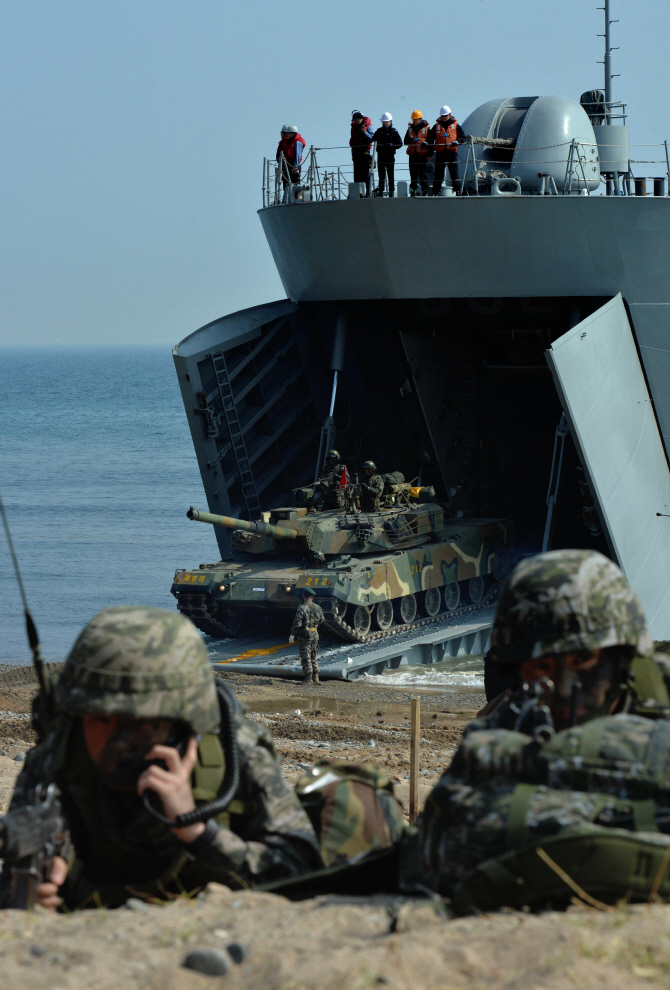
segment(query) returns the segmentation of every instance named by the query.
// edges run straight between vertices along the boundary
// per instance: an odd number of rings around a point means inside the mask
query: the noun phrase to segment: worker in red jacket
[[[460,124],[452,114],[449,106],[445,105],[441,107],[440,114],[434,126],[430,130],[428,136],[428,143],[435,152],[435,169],[432,192],[434,196],[439,193],[444,178],[446,166],[448,167],[453,190],[458,195],[459,187],[457,162],[458,142],[464,140],[465,136]]]
[[[300,182],[302,156],[305,148],[305,139],[299,134],[297,126],[284,124],[281,130],[281,139],[278,145],[276,156],[276,161],[281,162],[282,174],[282,181],[285,188],[290,183],[295,185]]]
[[[366,183],[366,196],[370,196],[369,181],[370,170],[372,161],[371,148],[374,135],[371,119],[365,116],[359,111],[354,111],[352,115],[350,144],[354,171],[353,181]]]
[[[428,135],[430,128],[429,122],[423,118],[421,111],[415,110],[412,114],[404,140],[409,158],[410,180],[410,195],[415,196],[420,181],[422,193],[425,197],[428,192],[428,181],[426,172],[428,160],[432,153],[432,149],[428,143]]]

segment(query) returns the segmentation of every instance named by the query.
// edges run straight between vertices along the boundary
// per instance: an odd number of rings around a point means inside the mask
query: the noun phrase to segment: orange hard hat
[[[412,120],[419,120],[423,119],[423,115],[421,111],[416,110],[412,112],[411,117]]]

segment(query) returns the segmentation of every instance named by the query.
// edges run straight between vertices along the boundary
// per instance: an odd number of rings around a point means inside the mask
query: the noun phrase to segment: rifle
[[[31,803],[20,807],[0,818],[0,855],[11,872],[11,892],[10,907],[23,910],[32,909],[35,905],[37,885],[49,879],[53,859],[57,854],[67,859],[70,853],[71,845],[56,785],[52,783],[47,786],[39,785],[31,796]]]
[[[29,796],[29,802],[0,818],[0,855],[11,872],[11,907],[26,910],[34,907],[38,883],[48,880],[54,856],[59,855],[68,858],[71,846],[56,785],[52,783],[48,785],[38,785]],[[32,723],[40,741],[46,735],[47,727],[53,716],[53,702],[51,685],[42,656],[38,633],[29,608],[3,502],[0,495],[0,512],[24,610],[27,636],[39,685],[39,692],[33,704]]]

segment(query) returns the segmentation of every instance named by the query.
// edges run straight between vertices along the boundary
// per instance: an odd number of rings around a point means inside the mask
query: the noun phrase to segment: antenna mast
[[[620,74],[612,74],[612,51],[618,50],[618,46],[613,49],[611,45],[610,28],[612,23],[618,23],[618,20],[611,20],[610,15],[610,0],[604,0],[604,7],[597,8],[604,11],[605,21],[605,35],[598,35],[605,38],[604,69],[605,121],[609,122],[610,109],[612,102],[612,79]]]

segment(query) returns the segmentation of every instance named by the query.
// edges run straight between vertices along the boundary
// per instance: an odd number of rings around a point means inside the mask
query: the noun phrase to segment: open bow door
[[[670,519],[656,513],[670,513],[670,470],[622,296],[618,295],[553,343],[546,355],[584,469],[587,474],[611,551],[642,603],[654,639],[670,640]]]

